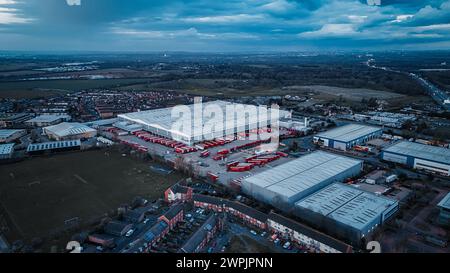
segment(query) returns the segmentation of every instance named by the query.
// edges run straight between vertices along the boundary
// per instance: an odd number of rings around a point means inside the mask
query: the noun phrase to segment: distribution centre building
[[[58,140],[58,141],[63,140],[70,140],[87,138],[91,138],[97,136],[97,130],[91,128],[83,124],[79,123],[70,123],[64,122],[56,125],[45,127],[43,129],[44,133],[51,139]]]
[[[24,123],[27,124],[27,125],[41,127],[54,125],[62,122],[66,122],[71,120],[71,117],[68,115],[56,115],[46,114],[44,115],[40,115],[29,120]]]
[[[415,169],[420,169],[436,173],[447,176],[450,176],[450,149],[406,141],[400,141],[384,149],[381,154],[381,158],[384,160],[405,165]]]
[[[361,239],[366,237],[393,215],[399,209],[399,204],[397,200],[391,199],[380,195],[376,195],[342,183],[334,183],[315,193],[295,203],[294,214],[311,225],[322,230],[331,235],[343,238],[355,244],[361,243]]]
[[[265,127],[271,123],[271,114],[276,112],[269,109],[267,110],[268,114],[265,116],[258,111],[256,113],[250,109],[259,109],[257,106],[240,104],[217,100],[200,104],[204,112],[220,110],[222,114],[222,126],[212,127],[211,132],[205,134],[205,129],[209,120],[202,112],[196,116],[195,104],[189,105],[183,105],[178,108],[173,107],[144,111],[122,114],[118,115],[119,120],[122,121],[121,126],[127,126],[123,122],[142,125],[142,129],[159,136],[176,140],[184,143],[190,145],[206,140],[222,137],[247,130]],[[191,114],[190,119],[190,125],[182,130],[174,128],[174,124],[180,123],[180,119],[171,115],[177,112],[177,109],[185,110]],[[291,116],[291,112],[279,110],[279,118],[287,118]]]
[[[362,171],[363,161],[358,160],[321,151],[317,151],[286,163],[249,177],[243,180],[241,185],[243,192],[253,197],[258,200],[272,205],[282,210],[287,211],[292,208],[295,202],[335,182],[341,182],[348,178],[356,176]]]
[[[324,146],[336,149],[343,150],[351,149],[354,145],[361,145],[372,139],[380,137],[382,134],[382,128],[376,127],[357,124],[349,124],[342,126],[338,127],[325,132],[319,133],[315,136],[313,138],[314,143]]]
[[[443,225],[450,226],[450,191],[437,205],[440,211],[438,219],[438,222]]]
[[[0,129],[0,143],[7,143],[12,142],[21,137],[25,135],[26,135],[27,131],[23,129]]]

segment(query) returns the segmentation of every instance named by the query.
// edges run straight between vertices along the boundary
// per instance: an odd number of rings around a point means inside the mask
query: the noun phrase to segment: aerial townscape
[[[286,28],[291,28],[293,16],[288,10],[303,9],[312,15],[321,12],[328,15],[335,1],[280,1],[271,1],[248,11],[266,14],[257,20],[243,10],[237,15],[184,15],[170,4],[160,4],[165,11],[180,12],[178,20],[164,13],[157,22],[143,17],[142,12],[152,8],[144,4],[138,12],[119,1],[110,1],[124,12],[114,23],[91,18],[93,36],[84,33],[86,25],[75,27],[71,21],[86,10],[87,17],[94,7],[82,1],[61,1],[61,6],[54,4],[65,15],[54,15],[83,42],[77,42],[59,32],[59,27],[44,35],[50,40],[36,42],[36,48],[21,48],[18,38],[11,37],[11,44],[0,50],[0,253],[121,253],[125,254],[248,253],[420,253],[450,253],[450,51],[444,49],[450,37],[437,28],[418,26],[410,39],[401,38],[405,49],[395,47],[388,38],[383,46],[364,44],[363,38],[353,40],[349,36],[366,33],[347,24],[330,23],[317,30],[304,31],[295,35],[315,47],[283,47],[252,28],[265,18],[273,23],[272,39],[284,39],[283,23],[273,21],[286,13]],[[421,3],[373,5],[365,1],[345,0],[347,8],[360,7],[365,15],[348,19],[362,28],[373,10],[380,16],[393,11],[388,22],[400,30],[403,22],[423,15]],[[0,36],[6,36],[1,27],[18,24],[18,31],[29,32],[30,25],[47,25],[52,21],[30,11],[31,19],[21,18],[29,11],[21,1],[0,1]],[[450,19],[450,1],[435,1],[443,3],[430,6],[440,16]],[[127,37],[117,43],[100,27],[108,23],[113,26],[111,32]],[[336,40],[336,48],[320,38],[324,33]],[[147,52],[141,45],[150,38],[156,47]],[[245,24],[234,34],[228,24]],[[150,23],[167,30],[144,30]],[[188,31],[172,30],[178,24],[189,26]],[[173,26],[164,26],[169,19],[180,21]],[[269,39],[265,48],[257,39]],[[55,36],[67,39],[67,43],[57,42]],[[208,34],[215,27],[223,33]],[[346,47],[337,42],[347,38]],[[418,47],[430,43],[429,50]],[[205,21],[213,26],[202,28]],[[443,36],[435,41],[433,34]],[[263,35],[258,38],[243,35]]]

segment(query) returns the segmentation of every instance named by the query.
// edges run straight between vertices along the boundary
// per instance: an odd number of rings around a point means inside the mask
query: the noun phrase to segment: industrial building
[[[85,138],[85,139],[94,137],[97,135],[97,131],[83,124],[79,123],[70,123],[65,122],[55,125],[42,128],[44,132],[50,139],[58,140],[62,140],[81,139]]]
[[[388,147],[382,151],[381,158],[384,160],[405,165],[415,169],[419,169],[447,176],[450,176],[450,149],[406,141],[400,141],[391,146]]]
[[[1,144],[0,147],[0,159],[9,159],[11,158],[14,151],[14,144]]]
[[[361,239],[366,238],[379,226],[392,216],[398,210],[399,206],[398,201],[364,191],[357,188],[340,183],[335,183],[297,202],[295,205],[294,213],[303,220],[313,226],[319,228],[332,235],[345,239],[355,244],[361,243]]]
[[[62,122],[67,122],[71,120],[71,117],[68,115],[51,115],[48,114],[44,115],[40,115],[29,120],[24,123],[31,126],[40,127],[42,127],[49,126],[61,123]]]
[[[317,151],[286,163],[249,177],[242,181],[242,191],[260,201],[270,204],[283,210],[287,210],[291,208],[295,202],[335,182],[341,182],[348,178],[356,176],[360,173],[363,165],[362,161],[321,151]]]
[[[15,113],[13,114],[0,114],[0,128],[19,126],[23,125],[24,122],[32,118],[34,115],[30,113]]]
[[[67,141],[49,142],[30,144],[27,148],[27,152],[30,154],[39,154],[44,153],[47,151],[53,152],[66,151],[73,150],[77,150],[81,149],[81,141],[79,140],[71,140]]]
[[[6,129],[0,129],[0,143],[7,143],[12,142],[21,137],[25,135],[26,135],[27,131],[22,129],[10,129],[12,130]]]
[[[450,226],[450,191],[437,205],[440,210],[439,216],[438,218],[438,222],[443,225]]]
[[[229,135],[236,133],[267,126],[271,124],[271,110],[267,110],[268,114],[265,117],[259,113],[254,113],[246,112],[245,109],[257,106],[240,104],[223,101],[210,101],[202,104],[203,110],[208,109],[214,110],[213,106],[219,107],[223,116],[223,121],[222,126],[213,127],[209,133],[205,134],[204,130],[208,123],[208,118],[202,115],[201,111],[197,114],[193,104],[191,105],[183,106],[183,110],[188,110],[191,114],[189,127],[182,130],[174,129],[173,125],[179,122],[178,117],[173,117],[172,113],[174,109],[173,107],[117,115],[120,121],[118,125],[123,129],[133,128],[129,124],[138,124],[145,130],[159,136],[173,139],[189,145],[199,142]],[[279,118],[290,117],[291,112],[279,110]]]
[[[350,124],[317,134],[313,139],[314,143],[327,147],[346,151],[356,145],[361,145],[372,139],[380,137],[382,134],[382,129],[378,127],[375,127],[357,124]]]

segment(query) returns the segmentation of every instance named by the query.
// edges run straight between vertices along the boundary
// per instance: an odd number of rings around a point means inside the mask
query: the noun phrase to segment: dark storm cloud
[[[0,0],[0,39],[8,41],[3,49],[20,49],[131,50],[193,50],[197,51],[250,50],[268,50],[334,48],[379,48],[412,47],[418,44],[443,47],[450,38],[450,0],[432,0],[428,1],[410,0],[381,0],[381,6],[368,5],[369,1],[363,0],[232,0],[225,1],[197,0],[81,0],[81,5],[68,5],[66,0]]]

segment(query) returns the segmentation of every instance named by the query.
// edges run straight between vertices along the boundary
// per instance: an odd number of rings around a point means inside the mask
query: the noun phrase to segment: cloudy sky
[[[0,50],[81,50],[104,51],[254,51],[317,50],[350,50],[355,49],[374,50],[397,49],[450,49],[450,0],[238,0],[55,0],[0,0]]]

